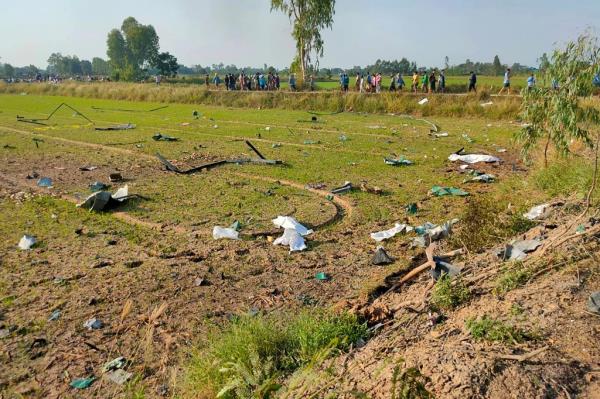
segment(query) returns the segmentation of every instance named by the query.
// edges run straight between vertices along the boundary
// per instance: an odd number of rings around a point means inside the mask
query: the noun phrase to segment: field
[[[385,248],[397,260],[386,266],[370,265],[377,244],[368,234],[393,227],[398,222],[418,226],[428,221],[437,224],[463,217],[473,202],[488,201],[495,221],[521,214],[532,206],[561,197],[582,198],[592,175],[588,162],[580,159],[543,171],[522,162],[514,135],[521,127],[513,98],[484,109],[478,97],[469,98],[469,107],[453,106],[462,118],[415,106],[412,115],[357,112],[306,111],[309,105],[242,108],[175,101],[155,102],[98,98],[73,85],[74,97],[35,94],[38,89],[19,86],[23,94],[0,94],[0,224],[2,260],[0,278],[0,363],[0,391],[7,397],[194,397],[185,376],[190,354],[214,326],[225,326],[236,316],[258,313],[288,315],[306,310],[329,309],[336,304],[374,298],[423,257],[423,250],[408,245],[414,233],[385,242]],[[89,185],[96,181],[110,184],[111,193],[127,183],[130,194],[138,195],[112,212],[97,213],[74,207],[90,194]],[[271,242],[283,232],[270,221],[280,215],[292,216],[315,232],[307,237],[308,250],[294,253]],[[498,156],[502,162],[473,166],[479,171],[495,175],[491,184],[466,182],[471,176],[447,157],[463,148],[465,152]],[[230,163],[189,175],[167,171],[155,155],[159,153],[183,170],[223,159],[257,158],[244,141],[249,140],[267,160],[282,160],[282,164]],[[131,380],[122,386],[102,378],[101,366],[120,355],[130,360]],[[515,229],[501,233],[463,232],[457,236],[466,241],[480,237],[486,250],[522,230]],[[240,240],[213,240],[213,226],[229,226],[236,221],[241,224]],[[431,196],[431,188],[437,186],[463,188],[469,197]],[[74,109],[62,108],[44,124],[23,123],[15,117],[44,118],[63,102]],[[100,378],[83,392],[69,388],[69,382],[91,376]],[[39,243],[30,251],[18,251],[17,244],[24,234],[35,236]],[[93,128],[135,123],[135,130],[98,131]],[[101,330],[86,330],[83,323],[94,316],[105,324]],[[351,192],[333,196],[330,191],[348,181],[355,187]],[[411,166],[386,165],[384,158],[412,160]],[[51,177],[53,188],[37,187],[38,177]],[[156,133],[176,137],[178,141],[154,141]],[[121,173],[125,181],[109,183],[109,173]],[[474,248],[466,242],[445,244],[448,251],[453,245]],[[327,282],[314,278],[319,273],[327,274]],[[416,213],[406,211],[409,204],[416,204]],[[115,85],[113,94],[128,87]],[[407,95],[406,104],[419,99]],[[61,316],[48,320],[57,309]],[[500,305],[487,302],[488,310]]]

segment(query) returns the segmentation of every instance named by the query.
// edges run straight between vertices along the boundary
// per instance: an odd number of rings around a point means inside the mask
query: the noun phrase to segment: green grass
[[[323,355],[323,351],[329,353],[333,350],[343,350],[367,335],[366,325],[360,323],[354,316],[304,312],[294,316],[280,314],[276,315],[250,317],[245,316],[234,321],[223,330],[214,331],[194,354],[185,369],[185,377],[181,393],[182,397],[213,397],[220,393],[218,397],[229,398],[245,398],[264,395],[268,392],[278,390],[281,378]]]
[[[495,283],[494,292],[497,294],[503,294],[521,286],[527,282],[531,278],[533,271],[525,266],[520,262],[513,262],[515,263],[506,267]]]
[[[471,295],[470,291],[459,278],[453,281],[449,276],[445,275],[439,278],[434,287],[432,292],[431,299],[432,304],[437,308],[447,310],[451,310],[466,302],[470,299]]]
[[[508,344],[514,343],[515,344],[530,340],[535,338],[533,334],[512,325],[485,315],[483,317],[476,319],[468,319],[466,322],[466,327],[469,331],[472,337],[476,340],[482,340],[494,342],[500,342]]]

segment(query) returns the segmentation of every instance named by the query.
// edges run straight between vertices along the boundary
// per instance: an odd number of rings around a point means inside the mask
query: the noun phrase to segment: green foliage
[[[589,129],[590,124],[598,124],[600,120],[600,111],[595,108],[583,105],[580,97],[591,93],[593,89],[592,78],[600,67],[600,48],[595,37],[588,34],[583,34],[574,42],[568,43],[564,49],[556,49],[549,61],[545,59],[545,68],[542,73],[542,81],[549,87],[551,82],[557,84],[560,88],[535,88],[523,91],[522,118],[526,123],[523,128],[517,135],[517,139],[523,143],[522,153],[525,158],[529,158],[531,152],[537,145],[540,140],[544,140],[544,160],[547,167],[548,151],[551,144],[559,154],[564,156],[569,153],[572,140],[579,141],[590,147],[592,146]]]
[[[392,386],[391,399],[428,399],[433,397],[427,390],[425,386],[428,380],[426,377],[422,376],[419,370],[415,368],[408,368],[404,370],[401,370],[401,364],[398,364],[394,369],[392,380]]]
[[[156,68],[161,75],[169,77],[175,77],[179,68],[179,67],[177,58],[167,52],[159,53],[152,62],[154,68]]]
[[[323,54],[324,41],[321,36],[321,30],[332,26],[335,9],[335,0],[271,0],[271,10],[279,10],[287,14],[293,26],[292,35],[296,43],[296,56],[295,60],[298,61],[302,74],[303,81],[305,80],[307,72],[312,65],[316,71],[318,68],[318,60]]]
[[[140,24],[135,18],[130,17],[124,20],[120,30],[114,29],[109,32],[107,40],[107,53],[114,76],[124,80],[136,80],[140,78],[144,72],[158,56],[159,46],[159,39],[153,26]]]
[[[471,318],[466,321],[466,327],[469,331],[472,337],[477,340],[482,340],[507,343],[521,343],[527,340],[533,339],[533,336],[527,332],[514,326],[505,323],[485,315],[478,319]]]
[[[587,160],[579,158],[571,158],[573,159],[559,160],[551,164],[547,168],[541,169],[532,176],[533,181],[537,187],[543,190],[551,196],[572,195],[573,193],[584,194],[590,186],[593,178],[593,167]]]
[[[469,300],[471,294],[469,290],[459,278],[454,281],[448,276],[444,274],[436,283],[433,290],[431,300],[433,305],[438,308],[448,310],[453,309]]]
[[[278,379],[309,363],[316,357],[322,356],[324,349],[334,349],[343,350],[360,338],[367,337],[367,328],[352,315],[332,315],[325,313],[312,314],[305,312],[295,316],[274,315],[253,317],[245,316],[234,321],[222,331],[212,331],[205,343],[193,356],[186,370],[184,395],[200,392],[207,397],[235,398],[266,397],[272,392],[279,389]]]
[[[494,292],[497,294],[502,294],[512,290],[524,284],[528,281],[532,274],[532,270],[527,268],[520,262],[515,262],[511,267],[507,268],[497,280],[495,284]]]

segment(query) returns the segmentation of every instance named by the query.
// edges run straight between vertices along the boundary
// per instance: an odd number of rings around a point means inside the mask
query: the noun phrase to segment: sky
[[[600,28],[600,0],[362,0],[337,0],[333,28],[323,32],[325,51],[320,67],[346,67],[371,64],[378,59],[398,59],[405,57],[421,66],[442,66],[446,55],[453,65],[467,60],[491,62],[496,53],[504,64],[520,63],[534,67],[542,53],[551,51],[555,45],[573,39],[587,28],[592,28],[597,35]],[[0,5],[0,62],[20,66],[32,64],[45,68],[49,54],[56,52],[91,60],[95,55],[106,59],[106,36],[111,29],[118,28],[126,17],[133,16],[142,24],[153,24],[160,38],[161,51],[169,51],[184,65],[210,65],[218,63],[252,66],[272,65],[279,68],[289,66],[294,54],[295,45],[290,35],[291,27],[287,15],[270,11],[270,0],[51,0],[29,0]]]

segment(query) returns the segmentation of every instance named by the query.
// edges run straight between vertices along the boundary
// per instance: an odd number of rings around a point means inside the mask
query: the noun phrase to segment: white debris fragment
[[[307,228],[298,222],[295,218],[287,216],[278,216],[277,218],[272,220],[275,226],[284,229],[284,234],[273,242],[274,245],[280,245],[289,246],[290,252],[301,251],[305,250],[307,248],[304,237],[313,233],[313,230]]]
[[[419,105],[424,105],[430,101],[426,98],[423,99],[418,102]]]
[[[37,241],[35,237],[27,235],[24,235],[21,239],[18,244],[18,247],[22,250],[29,250],[35,245]]]
[[[272,220],[273,224],[279,228],[290,229],[296,230],[301,236],[305,236],[313,233],[313,230],[308,229],[297,221],[295,218],[287,216],[278,216],[277,218]]]
[[[448,158],[451,162],[460,161],[471,164],[480,162],[491,163],[500,161],[500,159],[491,155],[477,154],[460,155],[458,154],[451,154]]]
[[[523,217],[530,220],[534,220],[541,219],[547,216],[547,211],[550,207],[552,205],[548,204],[543,204],[531,208],[527,213],[523,214]]]
[[[239,240],[239,232],[232,228],[228,228],[219,226],[215,226],[213,229],[213,239],[217,240],[220,239],[228,239]]]
[[[390,229],[383,231],[372,233],[370,234],[371,238],[378,242],[394,237],[394,236],[403,232],[409,232],[413,230],[413,228],[405,224],[396,223],[394,227]]]

